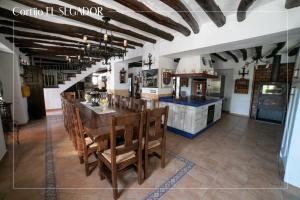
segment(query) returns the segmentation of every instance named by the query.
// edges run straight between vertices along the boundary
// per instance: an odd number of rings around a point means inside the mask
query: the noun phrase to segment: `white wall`
[[[7,151],[6,148],[4,136],[2,125],[1,118],[0,116],[0,160],[2,159],[6,152]]]
[[[23,98],[21,91],[22,79],[20,75],[21,71],[19,64],[19,58],[20,54],[25,60],[25,56],[19,52],[18,48],[14,48],[11,44],[7,42],[1,34],[0,37],[0,42],[6,45],[10,49],[15,52],[13,53],[0,52],[0,80],[2,81],[3,85],[4,92],[3,97],[6,102],[12,102],[12,111],[13,117],[15,121],[20,124],[24,124],[28,122],[27,98]]]
[[[299,171],[300,167],[300,153],[299,155],[300,147],[300,122],[299,124],[300,118],[300,76],[298,79],[294,79],[292,87],[296,88],[295,89],[295,94],[290,97],[289,107],[288,110],[287,117],[285,125],[284,134],[281,147],[280,155],[283,161],[285,169],[285,173],[284,180],[288,183],[300,188],[300,175]],[[300,69],[300,53],[299,51],[296,63],[296,69]]]
[[[231,84],[229,85],[225,83],[226,88],[224,89],[232,92],[229,92],[231,95],[229,104],[229,112],[235,114],[246,116],[249,116],[249,114],[251,103],[251,93],[253,81],[254,65],[255,64],[252,64],[248,66],[249,74],[245,78],[249,79],[249,85],[248,94],[238,94],[234,93],[234,83],[233,85]],[[237,79],[241,78],[241,77],[238,73],[241,68],[245,62],[241,60],[238,64],[234,62],[230,60],[227,62],[219,61],[215,63],[214,67],[218,70],[223,70],[232,69],[232,72],[233,82]]]

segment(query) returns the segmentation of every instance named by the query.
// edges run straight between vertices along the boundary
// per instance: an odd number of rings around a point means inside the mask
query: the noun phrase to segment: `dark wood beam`
[[[155,22],[162,25],[179,32],[186,36],[189,36],[191,33],[191,31],[187,28],[181,24],[174,21],[170,18],[160,14],[152,10],[143,3],[137,0],[114,0],[122,5],[127,7],[142,15]]]
[[[229,61],[228,60],[224,58],[220,55],[217,53],[212,53],[211,56],[213,56],[225,62]]]
[[[53,47],[54,48],[58,48],[69,50],[74,50],[74,52],[77,52],[76,55],[82,55],[84,51],[81,47],[73,47],[67,46],[69,47],[57,46],[51,46],[43,44],[39,44],[35,42],[30,40],[26,40],[20,39],[19,38],[15,39],[11,37],[6,37],[6,39],[10,41],[10,42],[15,44],[16,47],[20,47],[35,48],[39,48],[48,49]],[[122,49],[113,47],[106,47],[107,48],[111,51],[114,52],[122,52]],[[103,47],[99,50],[103,50],[105,47]]]
[[[281,43],[277,43],[277,45],[267,57],[266,55],[266,58],[270,58],[276,56],[279,51],[285,46],[286,42],[279,42]]]
[[[296,7],[300,6],[300,0],[286,0],[285,7],[287,9],[295,8]]]
[[[258,60],[263,58],[262,53],[262,49],[263,47],[262,46],[259,46],[255,47],[255,49],[256,54],[253,58],[254,60]]]
[[[2,27],[4,26],[0,27],[0,33],[7,34],[5,35],[19,36],[32,38],[41,39],[53,40],[66,42],[70,42],[74,43],[83,44],[82,42],[79,42],[76,40],[67,39],[62,37],[54,36],[45,33],[46,35],[39,33],[35,33],[31,32],[21,31],[7,27]],[[0,24],[8,25],[9,26],[13,26],[13,23],[9,21],[5,20],[0,20]],[[15,27],[21,27],[25,28],[28,27],[27,24],[22,23],[18,22],[15,22]],[[113,42],[113,46],[116,46],[123,47],[123,43]],[[135,49],[135,47],[134,46],[128,45],[127,48],[131,49]],[[93,37],[89,37],[90,40],[94,40],[94,38]]]
[[[99,41],[103,39],[104,34],[96,31],[81,27],[65,24],[58,23],[42,20],[32,17],[19,15],[17,16],[13,15],[12,11],[2,8],[0,8],[0,16],[18,21],[13,25],[20,27],[23,27],[47,32],[60,34],[83,39],[83,35],[93,36],[95,40],[99,42]],[[143,44],[134,41],[128,40],[128,43],[137,46],[143,46]],[[119,37],[114,36],[112,41],[117,41],[123,43],[124,39]],[[109,40],[111,39],[109,36]]]
[[[218,27],[222,27],[226,22],[226,18],[220,8],[216,3],[215,0],[195,0],[206,13],[210,18]]]
[[[101,7],[103,15],[110,18],[111,19],[130,26],[141,30],[150,33],[166,40],[171,41],[174,39],[174,36],[171,34],[161,30],[157,28],[155,28],[141,21],[118,12],[115,10],[96,3],[92,1],[88,0],[75,0],[77,1],[71,0],[60,0],[71,5],[73,5],[79,7],[85,7],[90,8]]]
[[[296,56],[298,54],[299,50],[300,47],[298,47],[300,46],[296,47],[289,51],[288,55],[291,57],[292,56]]]
[[[232,57],[235,62],[238,63],[239,61],[239,60],[236,55],[229,51],[225,51],[226,54]]]
[[[248,57],[247,56],[247,50],[245,49],[239,49],[239,50],[242,54],[244,62],[245,61],[246,61]]]
[[[107,27],[104,25],[104,21],[95,19],[95,18],[85,15],[79,15],[81,14],[75,15],[62,15],[62,14],[59,9],[62,7],[56,4],[52,4],[39,1],[25,0],[13,0],[15,1],[30,7],[41,9],[42,10],[46,12],[47,8],[52,8],[53,14],[61,16],[77,21],[81,22],[98,27],[102,28],[109,28],[107,29],[113,31],[117,32],[131,36],[136,38],[142,40],[152,43],[156,43],[156,40],[134,32],[130,30],[124,29],[114,25],[110,24],[109,23]],[[71,13],[69,8],[65,8],[67,13]]]
[[[191,13],[187,7],[179,0],[159,0],[164,3],[176,11],[187,23],[192,29],[195,34],[199,33],[200,30],[199,25],[196,20]]]
[[[5,38],[12,42],[17,43],[24,43],[28,42],[49,44],[54,45],[70,47],[82,48],[85,47],[81,44],[70,44],[61,42],[49,41],[43,40],[31,39],[19,38],[7,37]]]
[[[237,18],[238,22],[241,22],[245,20],[246,19],[246,15],[247,11],[255,1],[256,0],[241,0],[239,5],[238,7],[237,14]]]

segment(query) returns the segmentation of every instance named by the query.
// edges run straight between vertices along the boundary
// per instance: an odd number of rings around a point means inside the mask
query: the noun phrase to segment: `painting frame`
[[[156,69],[151,69],[149,70],[143,70],[142,73],[143,78],[143,82],[142,86],[145,88],[158,88],[158,82],[159,78],[158,71],[160,70]]]

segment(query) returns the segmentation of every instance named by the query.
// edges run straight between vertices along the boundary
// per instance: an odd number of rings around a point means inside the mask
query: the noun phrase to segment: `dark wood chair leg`
[[[89,168],[88,157],[87,155],[84,155],[85,171],[86,175],[87,176],[91,175],[90,174]]]
[[[161,149],[161,168],[165,168],[165,149],[163,146]]]
[[[83,164],[84,163],[84,159],[82,155],[79,155],[80,164]]]
[[[144,160],[145,158],[144,163],[145,163],[144,166],[144,179],[147,179],[149,174],[148,169],[149,161],[148,152],[145,152],[145,156]]]
[[[112,172],[112,180],[113,194],[113,198],[116,200],[118,199],[118,195],[117,180],[117,173],[116,169],[114,170],[112,170],[111,174]]]
[[[103,174],[103,163],[99,158],[99,172],[100,180],[104,180],[105,178],[105,176]]]
[[[143,181],[142,176],[142,168],[143,170],[142,165],[142,157],[141,153],[138,153],[138,170],[137,168],[138,172],[138,184],[141,185]]]

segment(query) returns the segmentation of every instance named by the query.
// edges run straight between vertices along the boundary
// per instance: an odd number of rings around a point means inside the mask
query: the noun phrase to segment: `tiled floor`
[[[300,189],[288,186],[281,181],[278,166],[278,153],[282,136],[280,126],[258,122],[244,118],[225,114],[220,121],[193,140],[187,139],[169,132],[167,138],[167,147],[169,151],[167,155],[167,165],[165,169],[160,169],[159,161],[154,158],[151,163],[152,174],[141,186],[137,184],[136,174],[134,170],[126,172],[118,181],[122,192],[120,199],[155,199],[161,195],[161,199],[167,199],[240,200],[295,200],[300,199]],[[81,165],[63,127],[63,119],[59,116],[53,116],[45,120],[34,121],[22,129],[20,136],[21,145],[14,145],[14,174],[13,170],[13,148],[12,141],[8,145],[9,151],[0,164],[0,199],[69,199],[112,199],[111,185],[106,180],[100,181],[96,170],[89,177],[85,176],[83,164]],[[49,179],[52,169],[54,173],[56,189],[45,192],[45,185]],[[46,157],[53,156],[53,168],[45,163],[46,156],[45,152],[48,152]],[[47,133],[52,135],[51,141],[46,140]],[[49,148],[45,148],[51,143],[53,151],[49,152]],[[44,177],[47,169],[49,177]],[[15,190],[11,189],[14,183]],[[56,195],[51,196],[52,192]]]

